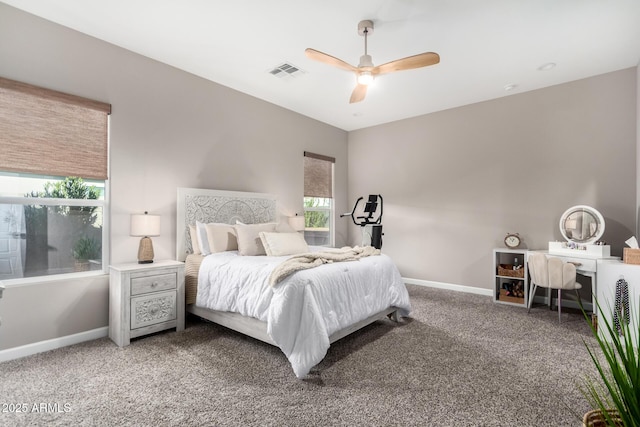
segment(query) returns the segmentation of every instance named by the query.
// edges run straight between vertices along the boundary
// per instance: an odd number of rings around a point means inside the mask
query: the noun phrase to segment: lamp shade
[[[131,214],[131,223],[130,236],[160,236],[160,215],[150,215],[145,212],[145,214]]]
[[[305,229],[305,220],[304,216],[297,216],[297,215],[293,217],[289,217],[288,221],[290,226],[296,231],[301,231]]]

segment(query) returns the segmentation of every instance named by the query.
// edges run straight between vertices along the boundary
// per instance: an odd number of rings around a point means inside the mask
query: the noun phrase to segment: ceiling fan
[[[365,52],[360,58],[360,62],[357,68],[340,59],[314,49],[308,48],[304,51],[307,57],[345,70],[354,72],[356,74],[357,84],[350,97],[350,103],[360,102],[365,98],[368,86],[374,79],[378,75],[399,71],[413,69],[433,65],[439,63],[440,59],[439,54],[432,52],[428,52],[392,61],[378,66],[374,66],[371,57],[367,52],[367,39],[368,35],[372,34],[374,26],[372,20],[363,20],[358,25],[358,34],[364,37],[364,42]]]

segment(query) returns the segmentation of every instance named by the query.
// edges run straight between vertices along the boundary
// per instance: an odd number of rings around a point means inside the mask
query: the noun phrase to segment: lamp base
[[[153,263],[154,252],[153,249],[152,241],[150,237],[144,236],[146,237],[141,238],[139,247],[138,256],[138,263],[141,264]]]

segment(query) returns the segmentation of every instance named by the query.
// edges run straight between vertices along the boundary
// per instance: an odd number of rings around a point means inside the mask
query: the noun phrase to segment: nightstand
[[[129,345],[131,339],[167,329],[174,328],[178,331],[184,330],[185,322],[184,263],[170,260],[144,264],[135,263],[110,266],[109,305],[109,336],[119,347]]]

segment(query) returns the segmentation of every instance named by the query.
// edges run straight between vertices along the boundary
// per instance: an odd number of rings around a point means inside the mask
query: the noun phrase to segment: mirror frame
[[[604,233],[605,227],[605,222],[603,217],[599,211],[592,207],[584,205],[576,205],[566,210],[561,216],[559,224],[560,231],[563,237],[569,242],[573,242],[580,245],[592,244],[600,240]],[[592,215],[595,219],[597,223],[597,228],[595,233],[590,238],[582,240],[576,240],[568,237],[564,225],[570,215],[581,212],[586,212]]]

